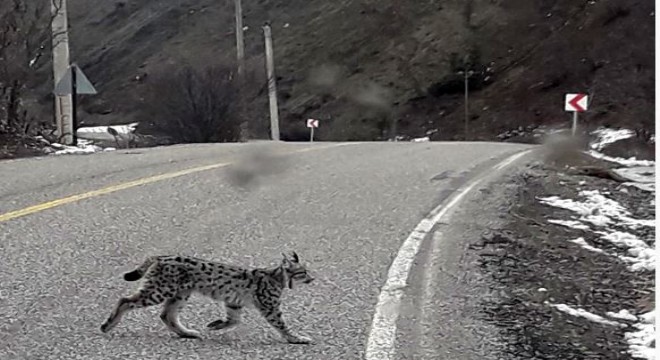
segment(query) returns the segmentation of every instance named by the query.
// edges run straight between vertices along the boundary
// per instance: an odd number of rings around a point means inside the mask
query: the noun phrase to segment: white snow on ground
[[[132,123],[121,125],[104,126],[84,127],[80,127],[76,132],[77,136],[84,139],[102,141],[113,141],[116,139],[108,132],[108,128],[111,128],[117,131],[120,136],[125,137],[132,135],[135,131],[139,123],[135,122],[136,123]]]
[[[580,197],[585,198],[584,202],[571,199],[562,199],[556,196],[552,196],[538,199],[544,204],[570,210],[580,215],[579,221],[587,222],[597,226],[607,226],[614,223],[632,228],[636,228],[642,226],[655,226],[655,220],[643,220],[630,217],[630,212],[617,202],[604,196],[597,190],[584,190],[579,193]]]
[[[598,253],[603,253],[605,252],[601,249],[597,248],[590,245],[581,237],[578,238],[573,240],[568,240],[571,242],[581,246],[582,247],[587,250],[590,251]]]
[[[644,270],[648,270],[652,271],[655,269],[656,257],[655,249],[639,238],[635,235],[629,233],[616,231],[611,233],[602,232],[598,231],[597,233],[601,235],[601,239],[609,241],[615,245],[622,248],[626,248],[631,257],[619,256],[623,260],[632,263],[631,270],[635,271]]]
[[[593,231],[600,236],[601,240],[607,241],[626,251],[628,256],[617,254],[609,254],[603,250],[589,244],[581,237],[570,241],[590,251],[613,256],[631,264],[630,269],[634,271],[646,270],[653,271],[656,267],[656,251],[653,247],[633,233],[636,229],[655,226],[655,219],[645,220],[632,218],[630,211],[614,200],[606,197],[607,193],[602,193],[597,190],[579,191],[578,200],[562,199],[556,196],[538,198],[543,204],[569,210],[575,214],[568,220],[553,219],[548,222],[584,231]],[[630,130],[599,129],[593,133],[597,139],[590,144],[589,154],[595,157],[620,164],[627,167],[613,170],[630,181],[623,184],[623,186],[633,186],[643,190],[655,193],[655,162],[632,158],[626,159],[610,157],[599,152],[609,144],[632,137],[635,133]],[[655,358],[655,310],[637,317],[625,309],[618,312],[606,312],[607,316],[612,319],[635,322],[624,335],[629,347],[629,352],[633,357],[650,360]],[[620,322],[608,320],[579,308],[573,308],[564,304],[551,304],[545,303],[572,316],[579,316],[600,323],[621,326],[628,326]],[[591,224],[597,229],[593,230],[587,224]],[[631,232],[623,231],[630,228]]]
[[[613,171],[622,176],[628,179],[633,182],[644,183],[655,183],[655,178],[656,170],[654,166],[648,166],[650,167],[643,166],[645,167],[637,167],[614,169]]]
[[[564,199],[554,196],[538,199],[544,204],[572,211],[575,215],[569,220],[552,219],[548,222],[583,231],[594,231],[600,238],[626,250],[628,256],[608,253],[589,244],[581,237],[570,241],[590,251],[612,256],[631,264],[630,269],[634,271],[646,270],[653,271],[656,267],[656,251],[653,247],[633,233],[635,229],[655,226],[655,219],[647,220],[632,218],[631,213],[620,204],[597,190],[579,191],[579,200]],[[614,158],[598,152],[611,143],[634,136],[634,131],[602,129],[594,133],[598,139],[591,144],[590,154],[595,157],[618,163],[627,167],[614,170],[618,174],[630,180],[622,186],[633,186],[643,190],[655,193],[655,162],[645,160]],[[607,316],[613,319],[635,322],[624,335],[629,347],[629,352],[634,358],[655,359],[655,310],[637,317],[625,309],[618,312],[606,312]],[[573,308],[564,304],[548,304],[558,310],[574,316],[580,316],[599,323],[621,326],[628,326],[620,322],[612,321],[578,308]],[[624,231],[620,228],[630,228],[631,232]],[[591,224],[597,229],[593,230],[587,224]],[[627,191],[624,187],[621,191]]]
[[[81,154],[90,154],[105,151],[112,151],[116,149],[111,147],[105,149],[93,144],[89,141],[82,139],[78,139],[78,146],[73,146],[63,145],[58,143],[54,143],[50,144],[50,151],[46,151],[53,155],[58,155]]]
[[[654,166],[655,162],[646,160],[638,160],[634,157],[626,159],[613,157],[600,153],[606,146],[618,141],[626,139],[635,136],[635,132],[633,130],[623,129],[599,128],[591,133],[597,138],[590,143],[590,150],[587,152],[593,157],[631,167],[638,166]]]
[[[654,342],[655,340],[655,310],[640,316],[639,315],[640,321],[632,326],[637,330],[625,333],[625,336],[630,348],[629,352],[633,357],[650,360],[654,360],[656,351]]]
[[[607,312],[606,315],[612,318],[619,319],[623,320],[636,321],[638,320],[637,316],[634,315],[627,310],[623,309],[618,312]]]
[[[579,221],[573,220],[565,220],[551,219],[547,222],[579,230],[590,230],[590,227],[586,225]]]
[[[598,152],[593,150],[591,150],[587,153],[595,158],[596,158],[616,163],[626,166],[634,167],[635,166],[652,166],[656,163],[654,161],[646,160],[637,160],[636,157],[631,157],[627,159],[612,157]]]
[[[618,141],[626,139],[635,136],[635,132],[633,130],[625,129],[621,129],[599,128],[591,133],[597,137],[589,146],[593,149],[599,151],[608,145]]]
[[[594,322],[602,324],[623,327],[627,327],[627,325],[616,321],[609,320],[601,316],[592,313],[585,310],[581,308],[575,308],[565,304],[553,304],[546,301],[546,304],[560,311],[575,317],[581,317]]]
[[[139,123],[135,122],[135,123],[126,124],[122,125],[100,126],[88,127],[82,127],[78,128],[77,132],[78,134],[83,133],[108,133],[108,128],[112,128],[120,134],[128,134],[134,132],[136,128]]]
[[[429,142],[430,140],[430,138],[428,137],[424,137],[420,138],[416,138],[412,139],[412,142]]]
[[[655,166],[644,166],[642,167],[635,167],[615,169],[613,171],[621,176],[630,180],[630,182],[623,183],[624,186],[631,186],[636,187],[642,190],[651,192],[655,192]]]
[[[656,254],[654,248],[641,239],[631,233],[613,229],[609,226],[616,226],[634,229],[646,226],[655,227],[655,220],[632,219],[630,212],[617,202],[606,197],[596,190],[586,190],[578,193],[584,200],[563,199],[553,196],[539,199],[543,204],[569,210],[577,214],[580,218],[568,220],[549,220],[549,222],[585,231],[591,229],[583,223],[591,223],[600,229],[595,231],[602,239],[626,250],[629,256],[616,256],[622,260],[631,263],[630,269],[635,271],[655,269]],[[601,250],[579,241],[581,238],[572,241],[584,247],[589,246],[589,251]]]

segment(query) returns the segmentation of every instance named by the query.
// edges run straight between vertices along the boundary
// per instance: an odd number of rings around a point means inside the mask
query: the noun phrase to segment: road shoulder
[[[469,248],[487,230],[502,227],[505,223],[502,215],[511,204],[508,200],[515,191],[517,184],[508,179],[508,174],[520,172],[521,164],[529,162],[533,152],[503,170],[491,169],[479,169],[486,173],[485,178],[462,199],[460,204],[447,214],[424,242],[411,272],[398,324],[397,341],[397,359],[496,359],[501,346],[497,328],[483,320],[480,314],[483,299],[494,298],[486,277],[478,271],[479,256]]]
[[[654,308],[653,293],[654,286],[653,275],[654,260],[650,258],[655,238],[654,193],[613,181],[591,177],[571,175],[538,164],[511,178],[518,190],[511,194],[509,211],[503,210],[502,226],[485,233],[472,247],[479,253],[483,276],[487,278],[491,291],[499,295],[494,299],[482,299],[483,308],[481,313],[488,324],[500,330],[502,342],[509,345],[501,349],[505,357],[511,359],[619,359],[643,358],[650,350],[644,336],[644,331],[652,331],[652,325],[645,324]]]

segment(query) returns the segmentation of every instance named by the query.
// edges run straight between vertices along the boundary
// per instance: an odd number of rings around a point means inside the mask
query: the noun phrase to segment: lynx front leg
[[[190,296],[190,293],[175,294],[175,297],[167,300],[160,316],[161,319],[169,329],[178,335],[183,338],[201,338],[201,334],[196,331],[188,329],[180,323],[178,313]]]
[[[296,344],[308,344],[312,342],[312,339],[302,336],[292,334],[284,322],[282,318],[282,314],[278,306],[270,306],[262,305],[258,307],[262,315],[263,315],[270,325],[274,327],[289,343]]]
[[[220,319],[207,324],[207,327],[211,330],[230,330],[234,328],[241,323],[242,311],[242,306],[234,304],[225,304],[227,315],[227,320]]]

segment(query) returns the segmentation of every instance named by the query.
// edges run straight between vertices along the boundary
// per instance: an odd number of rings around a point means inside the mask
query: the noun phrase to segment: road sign
[[[73,93],[72,82],[72,68],[74,68],[76,73],[75,79],[76,83],[76,94],[90,94],[92,95],[97,94],[97,91],[79,67],[74,65],[69,67],[66,72],[56,85],[54,91],[55,94],[59,96],[64,96],[69,95]]]
[[[578,93],[579,94],[566,94],[565,101],[565,110],[572,112],[583,112],[587,110],[588,106],[588,97],[586,94],[582,94]]]
[[[319,120],[313,119],[307,119],[307,127],[310,128],[318,128],[319,126]]]
[[[306,124],[307,126],[310,130],[310,142],[313,142],[314,140],[314,129],[319,127],[319,120],[313,119],[307,119]]]
[[[78,127],[77,118],[77,95],[82,94],[95,94],[97,93],[95,88],[76,64],[71,64],[63,76],[55,86],[54,93],[59,96],[71,95],[71,107],[72,105],[71,117],[72,145],[77,145],[77,131]]]

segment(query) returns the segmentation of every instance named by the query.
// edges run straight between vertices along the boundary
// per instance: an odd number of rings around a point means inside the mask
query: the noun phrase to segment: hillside
[[[255,68],[263,71],[263,40],[261,26],[268,19],[273,28],[283,139],[294,140],[308,138],[303,120],[314,116],[322,121],[317,135],[324,140],[369,140],[389,137],[396,119],[396,135],[415,137],[431,135],[431,139],[462,139],[464,123],[462,77],[456,74],[465,56],[479,73],[471,79],[470,122],[471,139],[496,139],[498,134],[513,129],[568,122],[570,117],[563,109],[564,92],[588,92],[594,96],[590,111],[581,117],[583,123],[642,129],[654,134],[654,2],[639,0],[476,0],[470,1],[402,0],[244,0],[246,54]],[[150,78],[166,67],[188,64],[199,67],[216,62],[232,62],[235,58],[233,2],[204,0],[69,0],[72,54],[101,93],[83,100],[82,124],[128,123],[136,118]],[[253,137],[268,137],[268,113],[265,91],[250,101],[253,113],[249,123]],[[149,123],[141,123],[141,131],[148,132]]]

